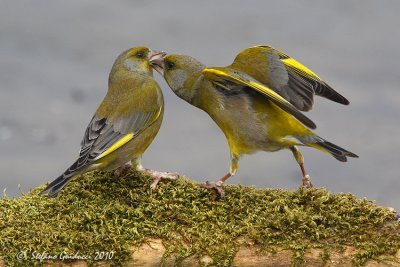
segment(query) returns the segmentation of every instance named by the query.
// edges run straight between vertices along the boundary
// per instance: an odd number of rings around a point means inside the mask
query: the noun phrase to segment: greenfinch
[[[177,178],[177,173],[167,173],[144,169],[141,164],[141,156],[156,136],[162,123],[164,107],[163,95],[158,84],[153,78],[153,70],[148,60],[156,59],[165,56],[164,52],[153,51],[146,47],[136,47],[127,50],[119,55],[114,63],[109,76],[107,93],[87,127],[82,142],[79,157],[64,173],[48,185],[41,193],[52,197],[56,196],[69,181],[78,175],[95,169],[108,170],[114,170],[118,177],[125,169],[132,166],[153,176],[154,181],[150,188],[154,189],[161,178]]]
[[[169,86],[176,95],[194,106],[203,110],[213,119],[225,135],[230,150],[231,162],[229,172],[215,183],[206,182],[205,187],[215,189],[221,197],[224,197],[223,183],[236,173],[241,155],[254,153],[258,151],[276,151],[287,148],[291,150],[302,171],[304,187],[312,187],[311,180],[304,167],[304,158],[296,146],[304,146],[313,147],[331,155],[340,161],[347,161],[347,157],[357,157],[357,155],[323,139],[310,130],[317,128],[314,123],[299,110],[309,110],[312,106],[314,94],[323,96],[343,104],[348,104],[347,100],[335,91],[307,68],[298,62],[281,53],[266,46],[261,46],[242,51],[230,66],[208,68],[196,59],[185,55],[168,55],[163,58],[151,59],[151,64],[164,78]]]

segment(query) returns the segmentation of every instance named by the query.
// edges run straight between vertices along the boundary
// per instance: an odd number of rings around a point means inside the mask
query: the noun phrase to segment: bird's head
[[[113,66],[113,70],[120,70],[133,72],[140,73],[145,73],[152,74],[152,68],[149,61],[161,58],[167,54],[161,51],[154,51],[148,48],[143,46],[138,46],[140,47],[135,47],[127,50],[120,54],[120,55],[116,60]]]
[[[188,102],[191,103],[192,98],[196,92],[195,92],[198,88],[195,86],[201,74],[201,71],[206,67],[202,63],[195,59],[189,56],[185,55],[172,54],[166,56],[161,59],[154,59],[150,61],[150,62],[154,69],[162,75],[169,86],[176,95]]]

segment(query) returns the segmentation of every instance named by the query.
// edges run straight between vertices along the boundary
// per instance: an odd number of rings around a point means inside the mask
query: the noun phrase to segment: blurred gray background
[[[340,163],[330,156],[310,148],[303,148],[307,167],[315,186],[323,186],[334,192],[352,192],[358,196],[376,200],[378,204],[400,208],[400,159],[399,155],[400,143],[400,75],[400,20],[398,16],[400,1],[305,1],[169,1],[87,0],[83,1],[27,0],[11,1],[0,0],[0,188],[6,188],[9,196],[19,195],[18,183],[24,192],[55,178],[75,160],[85,128],[106,92],[108,74],[114,60],[120,52],[130,47],[144,45],[171,53],[190,54],[210,66],[227,66],[241,49],[258,44],[268,44],[283,51],[309,67],[352,102],[350,106],[343,106],[318,97],[313,111],[308,114],[318,125],[317,134],[359,155],[360,159],[352,159],[347,163]],[[180,172],[198,181],[214,180],[225,174],[229,166],[229,153],[224,136],[207,114],[190,106],[175,96],[158,74],[154,74],[164,91],[166,110],[163,125],[157,137],[144,156],[143,163],[148,168]],[[297,189],[301,180],[301,173],[289,150],[272,153],[262,152],[242,158],[238,174],[227,182],[261,187]]]

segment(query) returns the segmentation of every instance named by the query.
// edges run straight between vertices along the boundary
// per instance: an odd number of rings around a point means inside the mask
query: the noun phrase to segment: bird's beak
[[[164,70],[164,57],[166,54],[165,52],[161,51],[153,51],[151,49],[148,55],[148,59],[151,66],[159,73],[163,76]]]

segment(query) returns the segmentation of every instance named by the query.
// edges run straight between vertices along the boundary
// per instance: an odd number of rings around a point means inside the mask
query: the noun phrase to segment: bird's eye
[[[134,55],[139,58],[144,58],[145,54],[142,52],[138,52]]]
[[[172,69],[175,65],[175,64],[169,61],[166,61],[165,64],[167,70],[168,70]]]

